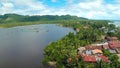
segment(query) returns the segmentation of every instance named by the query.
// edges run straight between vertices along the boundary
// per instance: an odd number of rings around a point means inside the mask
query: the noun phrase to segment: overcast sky
[[[120,0],[0,0],[0,15],[2,15],[8,13],[14,13],[24,15],[67,15],[65,14],[75,15],[81,17],[83,17],[91,19],[118,19],[119,21],[120,17]]]

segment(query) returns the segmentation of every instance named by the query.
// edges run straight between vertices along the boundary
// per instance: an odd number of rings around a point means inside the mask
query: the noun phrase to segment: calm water
[[[42,64],[42,58],[44,57],[43,54],[43,50],[46,46],[48,44],[53,41],[55,41],[63,37],[68,33],[70,32],[74,32],[74,30],[70,28],[68,28],[57,26],[54,24],[40,24],[42,25],[38,25],[22,26],[10,28],[0,28],[0,68],[49,68],[43,65]]]
[[[120,20],[114,20],[113,23],[118,27],[120,27]]]

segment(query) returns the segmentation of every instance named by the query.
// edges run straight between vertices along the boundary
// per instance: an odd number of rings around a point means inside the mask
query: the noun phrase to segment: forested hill
[[[29,22],[42,21],[52,21],[65,20],[87,20],[87,18],[80,17],[68,15],[60,15],[62,16],[54,15],[45,15],[41,16],[35,15],[36,16],[31,16],[25,15],[27,16],[15,14],[3,14],[5,15],[0,15],[0,23],[4,23],[17,22]]]

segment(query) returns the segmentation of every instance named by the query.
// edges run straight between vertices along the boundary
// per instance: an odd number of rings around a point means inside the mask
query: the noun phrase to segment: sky
[[[120,18],[120,0],[0,0],[0,15],[6,14],[9,13],[14,13],[22,15],[65,15],[69,14],[70,15],[74,15],[80,17],[84,17],[90,19],[106,19],[119,20]]]

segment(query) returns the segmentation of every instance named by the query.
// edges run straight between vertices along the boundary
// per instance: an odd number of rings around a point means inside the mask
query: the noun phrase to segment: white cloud
[[[117,15],[120,15],[120,11],[119,6],[120,8],[120,2],[119,0],[115,0],[116,4],[106,3],[105,0],[79,0],[75,3],[73,3],[77,0],[64,0],[66,1],[66,5],[63,7],[58,8],[54,8],[44,4],[42,1],[34,0],[5,0],[7,1],[3,0],[0,0],[0,4],[2,4],[2,6],[0,8],[0,14],[11,13],[9,12],[14,13],[15,13],[27,15],[29,14],[30,15],[37,15],[35,14],[40,15],[64,15],[68,14],[75,15],[88,18],[90,18],[99,19],[97,18],[105,19],[103,18],[108,19],[115,18],[119,19],[120,17],[120,16]],[[51,0],[51,2],[56,2],[59,0]]]
[[[1,3],[2,5],[0,8],[0,14],[10,13],[14,10],[12,9],[14,5],[11,3]]]

